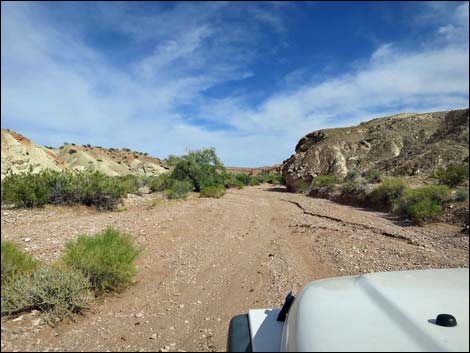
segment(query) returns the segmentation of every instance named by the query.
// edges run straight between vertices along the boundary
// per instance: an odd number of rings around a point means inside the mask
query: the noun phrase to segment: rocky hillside
[[[35,172],[45,169],[61,170],[65,169],[74,170],[84,170],[99,171],[111,176],[132,174],[137,175],[157,175],[165,172],[169,169],[160,159],[126,149],[119,149],[95,147],[88,145],[79,146],[72,144],[66,144],[58,148],[48,148],[34,143],[22,135],[7,129],[1,129],[1,178],[3,179],[8,172],[17,173],[25,172],[31,169]]]
[[[371,168],[382,170],[386,175],[426,175],[432,172],[437,166],[444,166],[453,162],[463,162],[468,163],[469,157],[468,145],[469,141],[469,109],[440,112],[419,114],[409,113],[396,115],[372,120],[353,127],[328,129],[312,132],[303,137],[298,143],[295,149],[296,153],[283,162],[282,173],[289,189],[295,190],[318,175],[333,174],[339,176],[345,176],[349,170],[364,171]]]

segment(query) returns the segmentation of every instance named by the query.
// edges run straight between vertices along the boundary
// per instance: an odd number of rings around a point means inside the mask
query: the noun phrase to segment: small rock
[[[27,237],[29,238],[24,238],[23,241],[26,242],[30,242],[31,240],[31,238]]]
[[[155,333],[151,335],[150,338],[151,339],[156,340],[157,338],[157,334]]]
[[[144,316],[145,315],[141,312],[136,314],[135,313],[135,317],[139,318],[143,318]]]
[[[32,321],[32,326],[38,326],[41,322],[41,318],[39,318],[37,319]]]
[[[22,321],[23,319],[23,315],[20,316],[12,320],[14,322]]]

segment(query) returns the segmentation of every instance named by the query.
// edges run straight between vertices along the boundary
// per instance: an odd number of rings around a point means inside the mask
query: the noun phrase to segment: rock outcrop
[[[311,182],[315,176],[330,174],[344,177],[349,170],[364,171],[373,168],[381,170],[387,175],[423,175],[431,173],[436,168],[454,162],[468,162],[469,124],[469,109],[419,114],[409,113],[396,115],[372,120],[354,127],[327,129],[316,131],[308,134],[301,139],[295,149],[296,153],[283,162],[282,173],[289,189],[295,191]]]
[[[1,129],[1,180],[9,173],[36,172],[46,169],[61,170],[65,169],[79,171],[99,171],[107,175],[114,176],[133,174],[134,175],[157,175],[167,172],[168,168],[160,159],[148,156],[142,153],[132,151],[128,149],[119,149],[95,147],[88,145],[65,144],[59,148],[48,148],[34,143],[22,135],[7,129]]]

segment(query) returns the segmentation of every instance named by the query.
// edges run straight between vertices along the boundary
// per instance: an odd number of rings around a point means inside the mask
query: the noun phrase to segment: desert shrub
[[[337,177],[332,175],[322,175],[315,177],[312,182],[311,185],[312,188],[316,188],[334,185],[334,184],[339,183],[339,181]]]
[[[250,182],[252,178],[248,174],[244,173],[240,173],[235,175],[235,178],[241,182],[246,186],[250,185]]]
[[[170,186],[169,187],[166,192],[167,192],[167,197],[170,199],[186,199],[188,195],[188,194],[192,189],[193,187],[191,182],[187,180],[179,181],[181,180],[171,180]]]
[[[148,184],[152,192],[159,192],[163,191],[170,186],[170,180],[169,178],[170,174],[168,173],[164,173],[157,176],[153,176],[148,179]]]
[[[77,152],[77,150],[75,149],[71,149],[67,152],[70,154],[78,153]]]
[[[370,183],[378,183],[382,181],[383,174],[380,170],[376,169],[370,169],[365,172],[364,172],[362,176]]]
[[[260,185],[260,183],[257,179],[252,177],[251,179],[250,177],[249,186],[255,186]]]
[[[346,181],[350,181],[354,180],[360,176],[360,172],[358,170],[352,169],[353,170],[349,170],[346,175],[345,178]]]
[[[125,195],[125,190],[123,186],[120,185],[119,181],[115,178],[107,176],[99,172],[94,172],[92,173],[80,173],[76,175],[78,182],[80,194],[80,203],[89,206],[94,206],[99,210],[115,210]]]
[[[342,184],[340,190],[342,194],[349,194],[366,193],[367,189],[367,180],[361,177],[357,177],[356,179],[350,180],[345,183]]]
[[[225,194],[225,187],[222,185],[213,185],[209,186],[203,186],[201,189],[200,193],[200,197],[220,198],[221,197]]]
[[[19,207],[24,207],[29,208],[42,206],[46,204],[67,205],[80,204],[84,204],[88,206],[94,206],[99,210],[111,210],[116,208],[125,194],[125,190],[117,178],[107,176],[99,172],[83,172],[77,173],[46,170],[37,173],[26,173],[6,176],[2,184],[2,202],[11,203]]]
[[[369,205],[375,208],[383,210],[390,210],[396,203],[404,194],[407,187],[404,181],[398,178],[390,178],[385,180],[370,193],[368,200]]]
[[[24,275],[18,276],[7,281],[2,285],[1,306],[2,315],[12,315],[31,310],[36,309],[47,314],[46,318],[52,323],[80,312],[86,308],[88,303],[91,298],[90,293],[90,286],[86,278],[79,272],[64,267],[54,266],[40,268],[28,275]]]
[[[140,187],[139,177],[136,176],[131,174],[128,174],[128,175],[116,177],[119,182],[120,186],[124,189],[126,194],[131,193],[136,193],[138,188]]]
[[[32,258],[29,254],[24,251],[17,245],[9,241],[3,240],[1,242],[1,280],[2,282],[18,275],[25,274],[33,271],[37,266],[38,262]]]
[[[49,196],[49,190],[45,174],[43,173],[35,174],[31,173],[11,174],[11,173],[6,176],[1,185],[1,198],[3,202],[10,203],[20,207],[30,208],[43,206],[48,202]]]
[[[441,184],[447,185],[451,187],[454,187],[462,183],[469,178],[469,174],[468,165],[464,164],[454,163],[449,165],[445,168],[440,168],[435,172],[435,176]]]
[[[192,151],[185,155],[179,158],[170,177],[171,179],[183,181],[188,180],[191,182],[196,191],[200,191],[201,187],[219,184],[223,184],[223,178],[222,173],[224,173],[225,169],[215,152],[214,147],[200,150]]]
[[[172,166],[176,166],[178,162],[179,162],[181,157],[180,157],[170,154],[165,161],[167,165]]]
[[[66,244],[66,248],[63,260],[68,266],[83,273],[90,283],[92,288],[99,294],[106,292],[116,291],[120,291],[129,285],[132,277],[136,272],[134,261],[140,252],[139,248],[130,236],[112,228],[107,228],[106,230],[93,236],[81,235],[77,239]]]
[[[427,198],[411,204],[407,205],[406,209],[405,209],[407,217],[414,223],[419,225],[430,222],[434,221],[438,217],[443,214],[443,210],[441,206],[437,201]]]
[[[235,174],[226,172],[222,174],[224,187],[227,188],[233,188],[242,189],[244,185],[241,181],[237,179]]]
[[[458,202],[465,202],[469,200],[469,191],[467,190],[457,190],[452,196],[452,200]]]
[[[399,201],[395,209],[395,212],[407,217],[417,224],[427,223],[436,219],[443,211],[442,207],[450,198],[450,192],[447,186],[441,185],[432,185],[430,186],[426,186],[414,189],[407,189]]]
[[[267,172],[262,172],[255,177],[260,183],[267,183],[271,184],[276,185],[284,184],[284,180],[281,174],[274,174]]]

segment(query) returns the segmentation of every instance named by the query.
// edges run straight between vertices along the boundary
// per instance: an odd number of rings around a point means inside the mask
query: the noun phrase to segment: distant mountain
[[[48,148],[34,143],[27,138],[18,133],[8,129],[1,129],[1,178],[3,179],[7,173],[11,172],[15,174],[31,170],[35,172],[46,169],[59,170],[82,170],[99,171],[111,176],[125,175],[129,174],[138,175],[157,175],[168,171],[168,167],[160,159],[148,156],[142,153],[124,149],[103,148],[86,145],[79,146],[74,144],[66,144],[58,148]]]
[[[353,127],[326,129],[309,133],[300,140],[295,149],[296,153],[282,163],[282,173],[289,189],[295,190],[301,185],[319,175],[331,174],[344,177],[350,170],[364,171],[373,168],[378,169],[389,175],[425,175],[430,173],[438,167],[454,162],[469,163],[469,109],[450,111],[418,114],[414,113],[406,113],[372,120]]]

